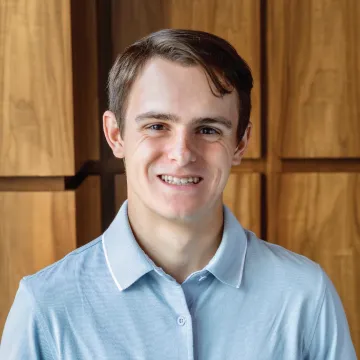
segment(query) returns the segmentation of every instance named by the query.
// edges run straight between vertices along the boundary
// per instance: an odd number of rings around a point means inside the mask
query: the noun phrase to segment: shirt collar
[[[145,274],[154,269],[146,254],[143,251],[138,244],[134,236],[129,223],[127,212],[127,200],[121,207],[115,218],[103,235],[102,238],[104,253],[108,267],[112,277],[120,291],[124,290],[130,286]]]
[[[245,231],[236,218],[232,213],[229,208],[224,205],[224,228],[221,243],[214,256],[205,268],[215,276],[220,281],[228,285],[239,288],[241,284],[244,268],[247,249],[247,237]]]
[[[127,213],[128,205],[127,201],[125,201],[110,226],[104,233],[102,237],[102,244],[107,265],[113,279],[120,291],[124,290],[130,286],[141,277],[152,270],[157,270],[155,265],[139,246],[134,236],[130,226]],[[224,205],[224,229],[221,243],[217,251],[205,269],[212,273],[218,280],[228,285],[238,288],[240,287],[243,271],[247,246],[247,238],[244,230],[237,220],[228,208]]]

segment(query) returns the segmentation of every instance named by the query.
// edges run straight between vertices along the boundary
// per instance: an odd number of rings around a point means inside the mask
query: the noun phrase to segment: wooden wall
[[[82,167],[90,161],[99,160],[99,140],[97,68],[96,27],[96,1],[76,1],[72,3],[68,0],[2,0],[0,4],[0,246],[0,335],[21,278],[33,273],[58,260],[80,245],[101,234],[100,203],[100,175],[84,176]]]
[[[358,262],[360,258],[360,213],[359,209],[360,191],[360,108],[358,100],[360,93],[360,49],[359,37],[360,3],[355,0],[307,0],[303,1],[269,0],[266,7],[266,16],[267,130],[268,153],[266,165],[267,195],[267,239],[309,257],[322,265],[334,283],[344,304],[356,350],[360,353],[360,270]]]
[[[125,0],[85,1],[58,0],[3,0],[0,6],[0,151],[0,286],[5,290],[0,297],[0,325],[1,329],[21,277],[33,272],[58,259],[74,248],[91,240],[106,227],[126,197],[126,180],[121,163],[113,158],[101,133],[100,116],[106,105],[105,85],[107,73],[115,56],[136,39],[156,30],[169,27],[198,29],[212,32],[229,40],[249,63],[255,79],[252,120],[254,129],[249,150],[241,165],[233,169],[224,193],[224,200],[244,226],[252,230],[260,237],[307,256],[321,264],[332,279],[342,299],[348,318],[355,346],[360,354],[360,273],[360,140],[360,42],[360,3],[356,0]]]

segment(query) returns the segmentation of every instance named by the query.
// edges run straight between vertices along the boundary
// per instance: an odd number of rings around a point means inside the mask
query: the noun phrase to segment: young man
[[[239,165],[246,149],[251,135],[250,110],[251,74],[247,65],[227,42],[213,35],[201,32],[180,30],[161,30],[133,44],[116,60],[109,77],[109,110],[103,115],[104,133],[115,156],[126,160],[128,197],[112,224],[100,238],[73,252],[62,260],[36,274],[23,279],[7,321],[0,353],[2,359],[164,359],[233,360],[237,359],[286,360],[356,360],[355,354],[341,302],[330,280],[319,266],[308,259],[257,238],[255,234],[243,228],[222,201],[222,194],[232,165]]]

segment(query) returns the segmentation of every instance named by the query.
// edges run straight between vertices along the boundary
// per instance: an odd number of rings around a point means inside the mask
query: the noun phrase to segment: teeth
[[[178,185],[185,185],[191,183],[197,184],[200,180],[201,179],[197,177],[181,178],[177,178],[172,176],[164,175],[163,175],[161,176],[162,180],[163,180],[168,183]]]

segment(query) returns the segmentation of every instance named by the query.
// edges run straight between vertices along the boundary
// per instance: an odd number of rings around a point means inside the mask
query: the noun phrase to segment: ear
[[[124,153],[124,142],[121,137],[120,130],[117,124],[115,114],[110,111],[106,111],[103,115],[103,128],[106,139],[113,152],[114,156],[118,158],[124,158],[125,154]]]
[[[236,166],[240,165],[243,156],[248,146],[250,137],[251,137],[252,124],[250,121],[249,124],[245,132],[243,137],[236,148],[235,151],[232,162],[232,166]]]

